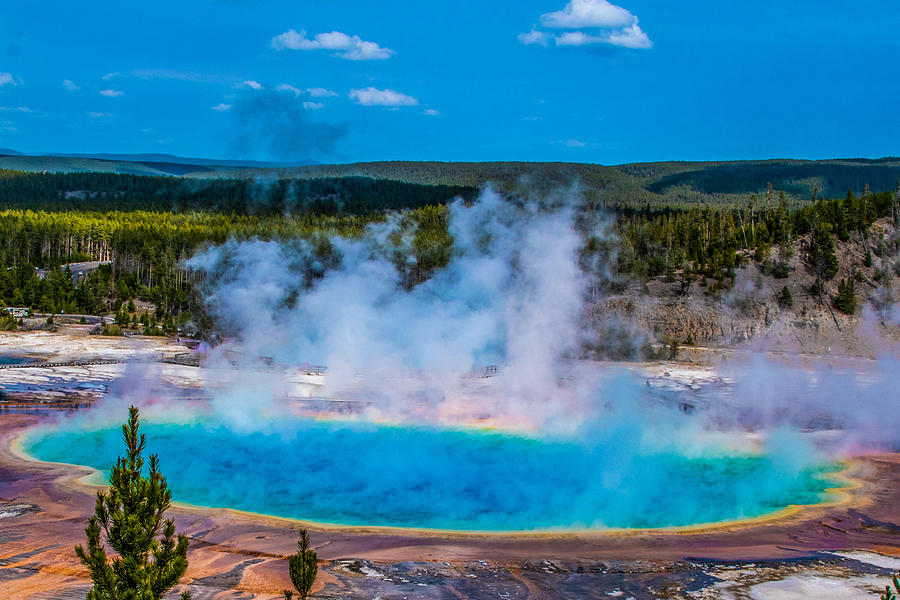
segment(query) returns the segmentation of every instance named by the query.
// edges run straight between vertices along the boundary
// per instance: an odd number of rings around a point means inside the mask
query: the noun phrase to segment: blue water
[[[0,355],[0,365],[7,365],[28,364],[36,361],[32,359],[25,357],[13,355]]]
[[[670,452],[644,453],[617,440],[589,445],[564,441],[545,441],[491,432],[350,425],[298,419],[280,424],[282,433],[236,433],[224,426],[207,423],[187,425],[147,424],[141,428],[148,438],[148,450],[160,455],[161,467],[176,500],[211,507],[225,507],[305,520],[359,526],[386,526],[496,531],[596,527],[652,528],[715,522],[763,515],[792,504],[810,504],[826,500],[825,488],[834,485],[824,474],[833,464],[784,470],[775,459],[753,455],[692,458]],[[88,465],[107,472],[123,449],[120,427],[97,430],[46,430],[34,435],[24,444],[31,454],[42,460]]]

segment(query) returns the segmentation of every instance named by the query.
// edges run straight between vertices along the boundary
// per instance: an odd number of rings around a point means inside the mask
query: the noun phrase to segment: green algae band
[[[711,523],[761,516],[793,504],[814,504],[827,499],[826,488],[835,485],[825,474],[833,465],[784,469],[774,457],[751,455],[688,457],[669,452],[642,452],[616,438],[591,444],[538,440],[490,432],[347,425],[297,419],[279,423],[278,433],[239,433],[224,426],[206,423],[187,425],[145,424],[149,451],[158,453],[175,500],[203,506],[230,508],[284,517],[352,526],[382,526],[490,531],[602,528],[652,528]],[[122,449],[121,429],[115,426],[107,429],[50,429],[38,431],[25,442],[25,449],[40,460],[86,465],[107,472]]]

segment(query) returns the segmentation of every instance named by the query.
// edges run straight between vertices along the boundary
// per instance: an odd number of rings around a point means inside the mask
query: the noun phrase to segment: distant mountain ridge
[[[529,194],[577,188],[590,200],[600,205],[633,206],[681,206],[701,204],[745,204],[751,195],[764,196],[770,183],[775,191],[784,191],[790,204],[797,205],[810,199],[815,191],[819,197],[843,197],[849,189],[861,194],[867,185],[874,191],[896,190],[900,176],[900,157],[886,157],[877,159],[839,159],[816,160],[778,159],[743,161],[666,162],[634,163],[612,166],[582,163],[544,162],[482,162],[392,161],[343,164],[324,164],[298,167],[250,170],[237,168],[226,173],[230,177],[310,178],[358,176],[400,180],[408,183],[477,186],[489,183],[503,190]],[[195,177],[222,177],[225,172],[197,173]]]
[[[599,206],[674,208],[708,204],[725,205],[744,205],[754,197],[765,202],[769,184],[778,192],[784,192],[791,207],[803,204],[815,193],[820,197],[843,197],[850,189],[859,195],[868,185],[872,191],[896,190],[900,179],[900,158],[844,158],[821,160],[775,159],[768,160],[634,163],[612,166],[583,163],[546,162],[501,162],[382,161],[341,164],[286,164],[251,161],[185,158],[164,154],[87,154],[26,156],[13,150],[0,150],[0,169],[34,172],[91,172],[204,179],[302,180],[359,177],[424,185],[464,186],[470,188],[491,184],[500,190],[524,195],[576,189],[589,201]]]
[[[206,166],[261,168],[272,168],[302,166],[321,164],[319,162],[311,159],[289,162],[283,162],[231,159],[214,159],[181,157],[169,154],[157,153],[122,154],[110,153],[57,153],[43,155],[50,156],[81,158],[88,158],[104,160],[147,163],[145,162]]]
[[[278,168],[294,168],[316,164],[315,161],[300,161],[296,163],[281,163],[246,160],[188,158],[165,154],[51,154],[29,155],[10,149],[0,149],[0,169],[6,169],[30,172],[93,172],[151,176],[167,176],[188,177],[205,175],[227,177],[230,171],[236,169],[258,170]]]
[[[273,168],[303,166],[319,164],[319,162],[311,159],[284,162],[235,159],[217,159],[184,157],[163,153],[58,153],[52,152],[28,154],[7,148],[0,148],[0,156],[28,156],[38,158],[65,158],[92,159],[119,162],[174,164],[217,167]]]

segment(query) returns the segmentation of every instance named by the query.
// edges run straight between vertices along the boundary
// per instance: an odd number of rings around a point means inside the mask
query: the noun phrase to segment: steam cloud
[[[242,91],[234,102],[230,112],[235,120],[235,131],[230,143],[230,150],[238,156],[250,156],[260,152],[267,158],[281,160],[296,160],[330,156],[334,151],[336,144],[345,137],[348,131],[347,125],[342,123],[327,123],[311,120],[303,101],[292,95],[270,90],[260,90]]]
[[[404,265],[415,259],[411,249],[413,234],[397,219],[371,226],[360,239],[331,238],[337,259],[328,265],[316,254],[316,242],[232,241],[197,255],[188,266],[206,274],[210,287],[209,306],[232,335],[217,356],[240,356],[246,366],[268,359],[286,368],[307,364],[328,366],[323,397],[367,403],[371,417],[413,422],[485,420],[544,432],[592,438],[628,413],[639,423],[636,438],[696,447],[690,431],[721,429],[748,431],[828,429],[843,431],[830,445],[846,449],[865,440],[890,445],[898,440],[897,427],[874,429],[874,414],[883,422],[895,357],[847,369],[766,359],[760,355],[748,364],[729,365],[718,379],[698,390],[656,390],[639,374],[579,361],[595,333],[586,319],[588,302],[595,299],[615,253],[594,253],[589,261],[578,254],[586,236],[605,241],[610,236],[606,221],[575,216],[573,192],[540,202],[513,203],[488,189],[471,207],[458,202],[450,206],[450,232],[454,239],[454,253],[447,267],[411,290],[402,285]],[[687,394],[687,404],[706,407],[694,417],[658,408],[679,406],[678,394]],[[502,365],[489,381],[478,377],[488,365]],[[847,406],[846,397],[859,397],[863,402]]]
[[[313,243],[231,242],[198,255],[188,265],[206,273],[213,289],[208,302],[222,324],[235,335],[222,351],[237,350],[250,360],[268,357],[285,366],[307,363],[328,366],[328,393],[391,405],[400,400],[422,408],[460,399],[459,380],[491,365],[504,364],[500,377],[505,393],[525,405],[549,404],[565,358],[578,351],[585,280],[576,260],[581,237],[573,230],[571,211],[544,212],[536,206],[515,206],[489,190],[470,208],[458,202],[451,207],[450,233],[454,236],[454,256],[447,267],[409,291],[401,283],[403,264],[416,259],[410,250],[413,232],[403,231],[397,219],[370,227],[360,240],[331,239],[339,262],[327,266],[315,255]],[[413,406],[392,406],[391,412],[403,414]],[[415,371],[416,377],[398,377]],[[361,379],[375,385],[361,385]]]

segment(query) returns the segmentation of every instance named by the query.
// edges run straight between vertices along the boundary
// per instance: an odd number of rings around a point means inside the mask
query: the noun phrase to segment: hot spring
[[[640,448],[624,436],[607,436],[593,443],[566,439],[547,439],[487,430],[428,427],[412,427],[288,417],[279,419],[277,431],[247,432],[210,419],[193,419],[188,425],[144,421],[148,452],[159,454],[174,500],[201,506],[233,509],[316,522],[355,526],[379,526],[477,531],[578,530],[588,528],[658,528],[712,523],[763,516],[792,505],[827,502],[838,466],[826,462],[789,468],[774,454],[726,451],[692,454]],[[23,441],[23,449],[40,460],[91,466],[105,474],[124,449],[120,426],[76,426],[72,423],[33,430]]]

